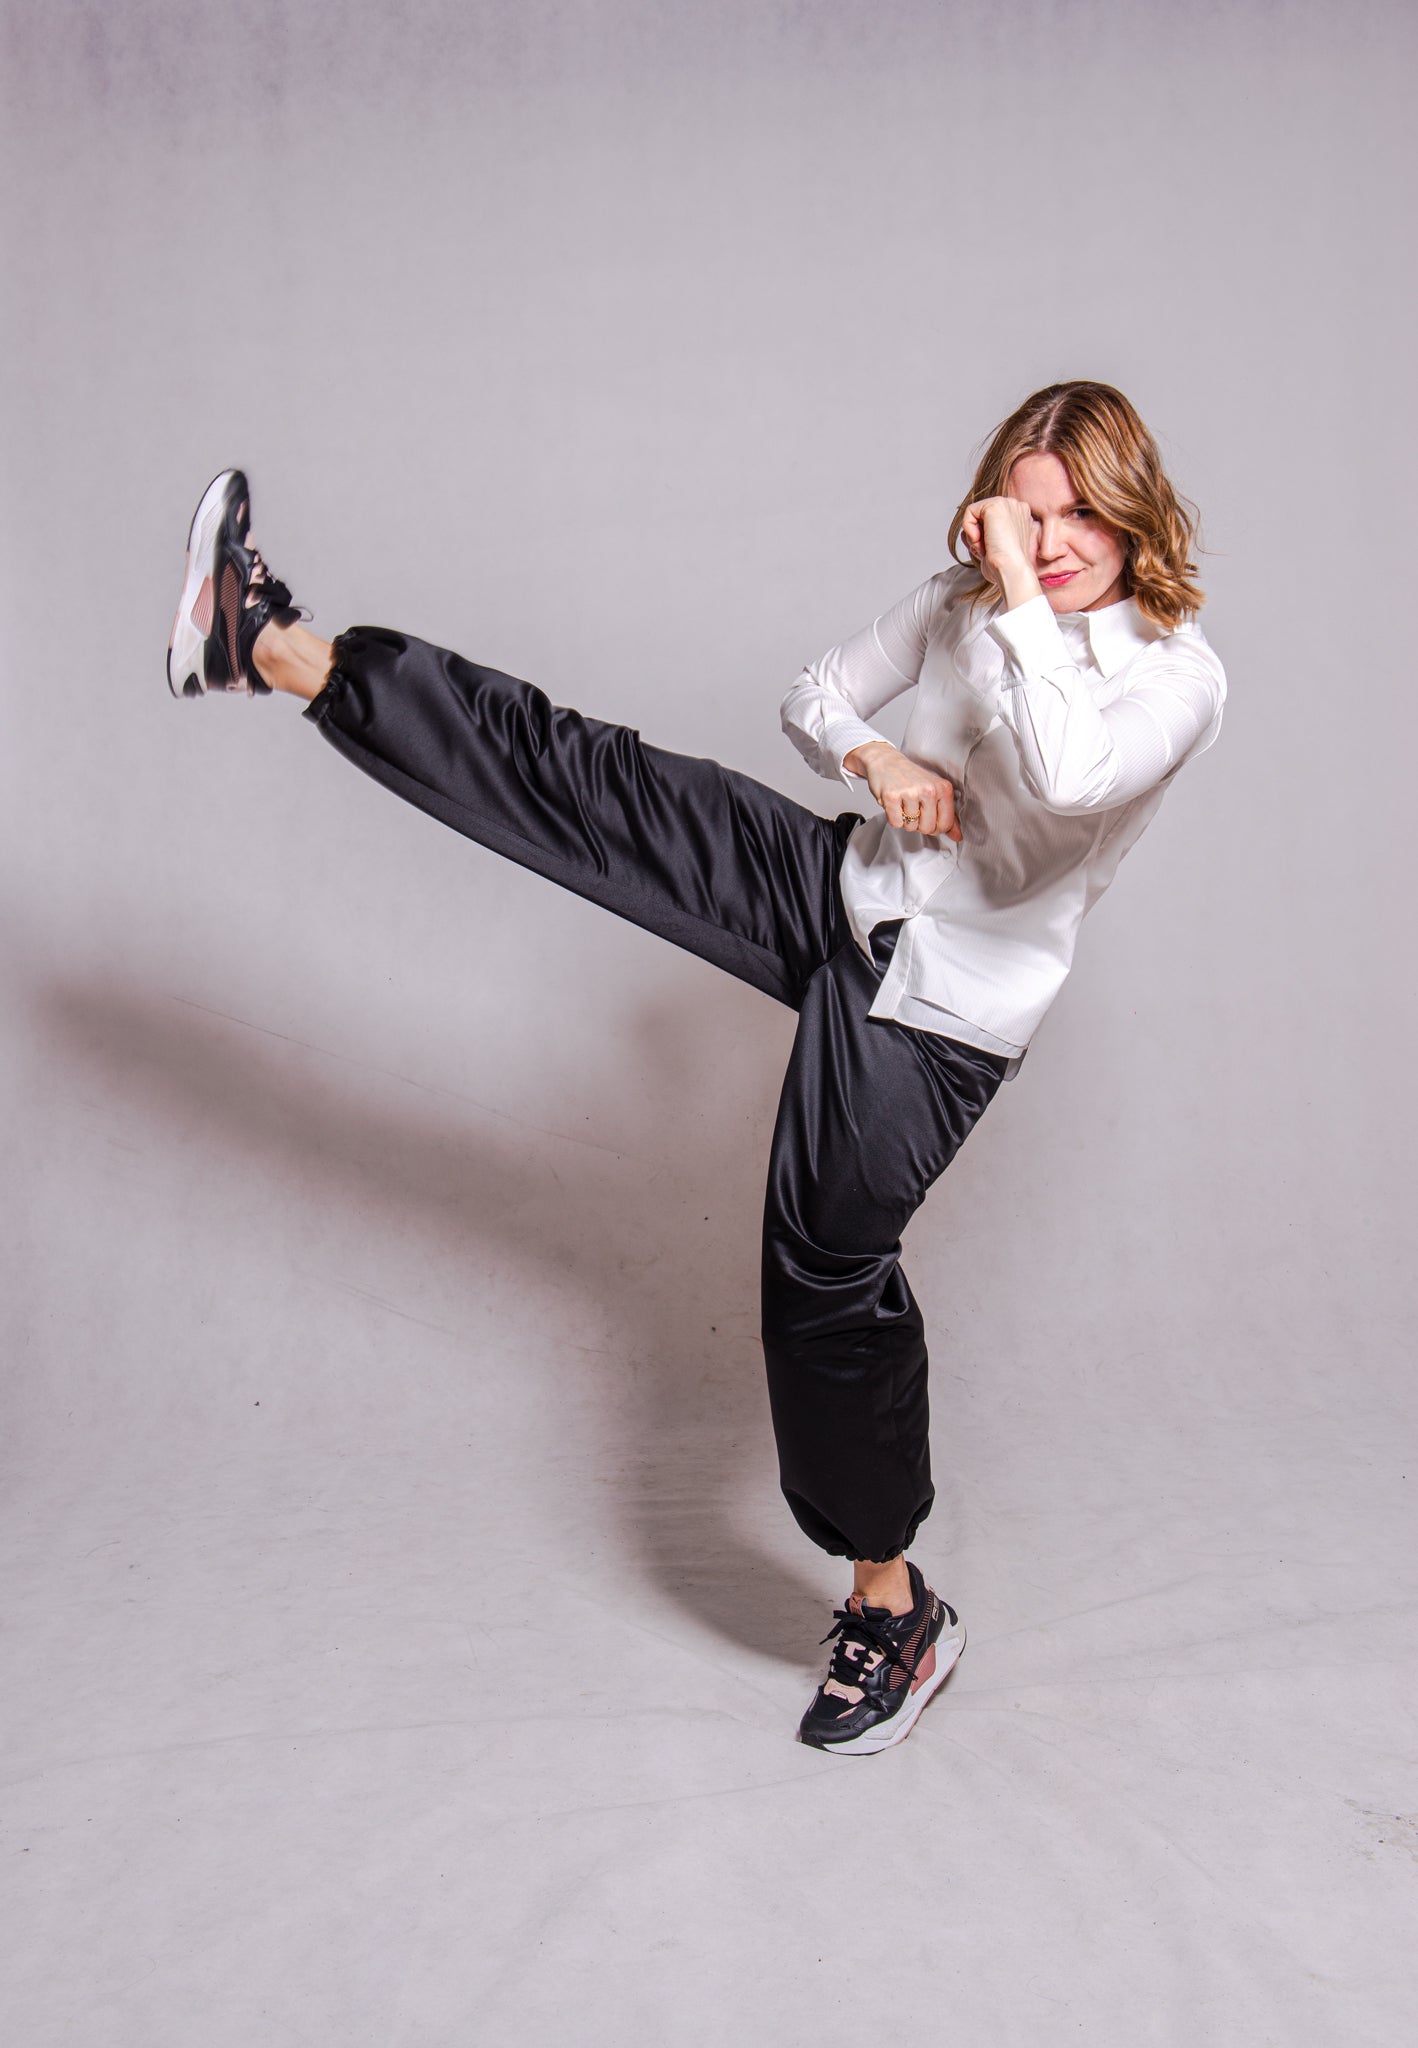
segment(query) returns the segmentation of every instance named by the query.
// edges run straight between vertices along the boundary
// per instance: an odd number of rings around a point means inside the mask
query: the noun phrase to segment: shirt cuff
[[[1005,683],[1011,685],[1044,678],[1060,667],[1075,668],[1076,664],[1046,597],[1041,593],[1016,608],[997,614],[987,622],[986,630],[1004,652],[1006,659]]]
[[[834,715],[824,719],[819,751],[828,760],[839,777],[851,789],[866,780],[843,767],[845,757],[857,747],[868,743],[885,741],[885,736],[861,721],[846,715]]]

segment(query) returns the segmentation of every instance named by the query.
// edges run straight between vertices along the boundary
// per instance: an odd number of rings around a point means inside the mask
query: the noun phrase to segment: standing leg
[[[991,1053],[866,1014],[895,944],[896,927],[877,927],[871,962],[850,942],[814,975],[807,990],[775,1129],[764,1220],[763,1335],[783,1491],[800,1526],[823,1550],[855,1560],[855,1592],[834,1614],[830,1668],[798,1726],[800,1741],[841,1754],[873,1754],[904,1739],[961,1654],[966,1634],[957,1614],[903,1555],[933,1503],[928,1440],[927,1358],[921,1314],[899,1264],[901,1231],[930,1186],[948,1164],[1002,1081],[1006,1062]]]
[[[895,929],[879,927],[874,937],[875,966],[850,942],[814,975],[807,989],[774,1133],[764,1220],[763,1335],[783,1491],[804,1533],[828,1553],[882,1564],[901,1557],[933,1503],[928,1440],[927,1355],[922,1317],[899,1262],[901,1232],[931,1185],[949,1163],[1002,1082],[1005,1062],[993,1053],[866,1015],[895,942]]]

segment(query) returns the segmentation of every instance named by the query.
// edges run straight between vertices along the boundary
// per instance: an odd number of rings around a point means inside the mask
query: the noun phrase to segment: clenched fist
[[[1000,582],[1004,570],[1016,567],[1031,568],[1035,562],[1038,543],[1038,529],[1029,504],[1004,495],[975,501],[968,507],[962,521],[961,534],[987,581]]]
[[[951,782],[909,759],[887,741],[873,741],[854,748],[843,763],[848,771],[862,775],[893,828],[940,835],[960,841],[963,835],[955,813],[955,792]]]

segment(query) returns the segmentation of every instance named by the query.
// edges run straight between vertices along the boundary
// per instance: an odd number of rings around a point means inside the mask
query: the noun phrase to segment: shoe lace
[[[294,605],[290,589],[272,573],[259,550],[251,544],[248,537],[246,548],[250,563],[248,575],[248,587],[254,598],[254,602],[268,601],[273,609],[282,608],[294,610],[305,620],[314,616],[306,607]]]
[[[875,1622],[847,1607],[834,1610],[834,1625],[820,1642],[824,1645],[837,1637],[828,1672],[828,1680],[860,1687],[863,1674],[861,1659],[853,1660],[848,1646],[854,1642],[861,1644],[864,1654],[874,1648],[879,1650],[884,1658],[910,1676],[910,1669],[888,1632],[888,1624]]]

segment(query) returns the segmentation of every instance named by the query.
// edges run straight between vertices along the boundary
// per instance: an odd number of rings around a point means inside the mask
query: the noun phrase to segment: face
[[[1020,458],[1009,471],[1004,494],[1027,503],[1033,516],[1034,566],[1044,593],[1055,613],[1096,610],[1126,596],[1124,569],[1126,543],[1076,493],[1065,464],[1055,455],[1036,454]]]

